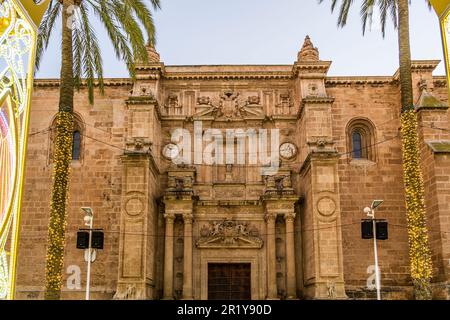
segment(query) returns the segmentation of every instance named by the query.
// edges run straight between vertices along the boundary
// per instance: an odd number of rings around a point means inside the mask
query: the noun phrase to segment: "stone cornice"
[[[325,81],[326,86],[349,85],[372,84],[391,84],[395,82],[394,77],[382,76],[348,76],[344,77],[327,77]]]
[[[302,98],[301,105],[303,106],[306,104],[332,104],[335,100],[335,98],[333,97],[319,96],[308,96],[304,98]]]
[[[413,72],[433,72],[439,64],[441,60],[413,60],[411,64],[412,73]],[[398,69],[393,76],[394,81],[395,80],[399,80],[400,74],[400,70]]]
[[[328,71],[330,67],[332,62],[330,61],[304,61],[300,62],[296,62],[293,67],[293,73],[295,77],[301,73],[321,73],[326,74]]]
[[[439,60],[413,60],[412,63],[411,68],[412,66],[412,70],[434,70],[439,65],[441,61]]]
[[[127,99],[126,102],[129,105],[153,105],[158,106],[158,103],[155,97],[154,97],[150,95],[148,96],[132,96]]]
[[[438,153],[450,153],[450,141],[445,140],[442,140],[438,141],[425,141],[425,142],[435,154]]]
[[[340,155],[336,150],[332,149],[325,149],[323,150],[314,150],[310,151],[303,163],[299,171],[300,175],[301,174],[310,166],[312,160],[315,159],[324,159],[328,160],[335,159],[339,159]]]
[[[139,71],[144,70],[160,71],[164,70],[165,66],[164,63],[153,63],[151,64],[137,64],[135,68]]]
[[[219,206],[223,207],[236,206],[260,206],[261,204],[262,203],[258,200],[200,200],[197,202],[197,206]]]
[[[160,78],[163,80],[271,80],[294,80],[300,70],[305,70],[305,76],[322,73],[327,71],[331,63],[328,61],[320,61],[318,62],[298,62],[293,65],[209,65],[187,66],[164,66],[164,64],[145,65],[137,66],[137,78],[144,80],[156,80]],[[326,86],[341,86],[371,84],[378,85],[398,83],[399,72],[398,71],[392,76],[335,76],[325,77]],[[411,63],[413,72],[431,72],[436,68],[440,61],[438,60],[415,60]],[[109,78],[104,80],[105,86],[130,86],[134,83],[131,78]],[[36,79],[34,83],[34,87],[59,87],[59,79]],[[436,86],[443,86],[447,79],[442,76],[435,76],[434,79]],[[82,86],[86,86],[86,82],[83,81]]]
[[[288,80],[292,79],[292,74],[289,72],[223,72],[175,72],[171,73],[167,72],[164,76],[164,79],[169,80]]]
[[[133,83],[132,79],[128,78],[106,78],[108,79],[104,79],[104,85],[107,86],[131,86],[134,84]],[[34,86],[37,87],[59,87],[60,83],[60,79],[36,79],[34,82]],[[87,86],[87,82],[83,80],[81,84],[82,87]],[[98,86],[98,82],[96,82],[94,86]]]

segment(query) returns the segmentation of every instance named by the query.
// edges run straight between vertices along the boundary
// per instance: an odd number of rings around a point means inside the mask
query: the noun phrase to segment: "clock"
[[[287,142],[281,145],[279,149],[280,155],[282,158],[286,159],[290,159],[294,158],[297,154],[297,148],[293,143]]]
[[[177,145],[171,143],[166,145],[165,145],[162,152],[164,157],[169,160],[173,160],[177,158],[179,154],[179,149]]]

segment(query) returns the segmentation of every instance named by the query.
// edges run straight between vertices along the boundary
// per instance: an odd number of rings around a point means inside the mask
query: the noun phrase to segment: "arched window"
[[[361,134],[361,133],[356,130],[352,132],[352,154],[354,159],[359,159],[363,158],[363,138]]]
[[[83,122],[81,118],[78,114],[74,114],[74,118],[72,138],[73,138],[72,145],[72,160],[81,161],[83,157],[83,135],[84,129]],[[49,164],[53,162],[54,146],[55,139],[56,133],[56,116],[51,125],[49,140]]]
[[[81,148],[81,134],[79,130],[75,130],[73,133],[72,155],[72,160],[80,160]]]
[[[347,125],[348,154],[350,155],[350,159],[359,160],[367,160],[376,161],[375,132],[373,124],[367,119],[354,119]]]

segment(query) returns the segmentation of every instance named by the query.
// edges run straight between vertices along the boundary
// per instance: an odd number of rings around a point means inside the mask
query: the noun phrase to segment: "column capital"
[[[173,223],[175,219],[175,214],[171,213],[164,213],[164,217],[166,221],[166,223]]]
[[[193,214],[191,213],[183,213],[183,215],[182,216],[185,223],[192,223],[193,221]]]
[[[294,212],[284,213],[284,218],[286,222],[292,222],[294,221],[296,217],[296,213]]]
[[[273,212],[268,212],[265,216],[265,217],[266,222],[275,222],[276,218],[277,218],[277,214]]]

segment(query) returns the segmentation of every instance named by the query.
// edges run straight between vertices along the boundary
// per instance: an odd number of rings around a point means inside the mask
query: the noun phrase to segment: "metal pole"
[[[376,227],[375,212],[372,208],[372,213],[373,231],[374,247],[375,267],[376,284],[377,296],[377,300],[381,300],[380,283],[380,276],[379,271],[378,258],[376,232]]]
[[[86,290],[86,300],[90,300],[90,282],[91,264],[91,257],[92,251],[91,247],[92,241],[92,236],[93,220],[93,216],[90,216],[89,231],[89,241],[88,252],[87,271]]]

